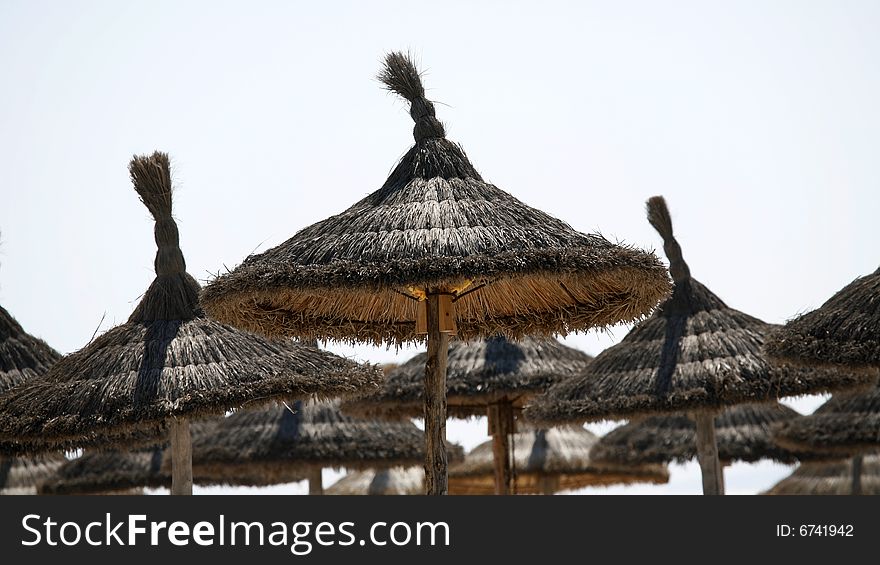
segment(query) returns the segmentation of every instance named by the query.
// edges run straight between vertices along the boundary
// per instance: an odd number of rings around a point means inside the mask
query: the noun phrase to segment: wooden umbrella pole
[[[713,414],[701,411],[693,415],[696,426],[696,439],[697,455],[702,474],[703,495],[724,495],[723,471],[719,461]]]
[[[170,438],[172,457],[172,478],[171,495],[192,495],[193,478],[192,473],[192,447],[189,421],[184,418],[172,418],[170,420]]]
[[[426,447],[425,472],[426,480],[426,490],[428,495],[446,495],[448,491],[448,467],[445,443],[447,402],[446,397],[446,381],[448,346],[448,334],[441,332],[440,294],[432,293],[427,295],[427,357],[424,382],[425,389],[424,404]]]
[[[863,455],[858,455],[852,458],[852,488],[851,495],[862,495],[861,480],[863,461]]]
[[[559,475],[542,475],[539,479],[539,492],[544,495],[554,495],[559,489]]]
[[[316,467],[311,469],[308,474],[309,495],[324,495],[324,490],[322,480],[322,468]]]
[[[488,411],[489,425],[493,443],[493,458],[495,489],[495,495],[506,495],[511,494],[512,476],[510,457],[510,443],[513,430],[513,412],[511,402],[505,398],[489,404]]]

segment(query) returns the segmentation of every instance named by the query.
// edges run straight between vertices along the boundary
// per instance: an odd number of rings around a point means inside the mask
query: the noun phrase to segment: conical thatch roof
[[[684,415],[650,417],[621,426],[605,435],[591,450],[591,457],[596,465],[610,464],[617,466],[631,464],[683,462],[696,458],[696,427],[692,419]],[[800,416],[797,412],[783,405],[776,404],[745,404],[728,408],[715,418],[715,429],[719,458],[722,462],[729,463],[740,461],[755,462],[764,459],[770,459],[787,464],[814,457],[809,453],[795,452],[779,447],[772,439],[772,426],[777,423],[791,421]]]
[[[59,466],[66,462],[66,458],[61,453],[49,453],[25,458],[0,458],[0,495],[35,494],[37,485],[47,477],[51,476]]]
[[[810,365],[830,365],[875,371],[880,367],[880,269],[869,275],[858,278],[838,292],[820,307],[789,322],[780,330],[774,333],[767,339],[766,350],[771,357],[785,361]]]
[[[158,247],[155,263],[157,276],[127,322],[106,332],[79,351],[62,358],[46,375],[31,380],[0,399],[0,435],[17,439],[45,442],[48,447],[82,446],[93,442],[103,448],[109,447],[104,436],[142,429],[154,434],[169,417],[194,416],[220,413],[248,402],[262,402],[275,397],[300,398],[312,395],[345,395],[376,384],[382,377],[377,369],[365,367],[310,346],[259,337],[206,318],[198,305],[199,284],[186,272],[176,224],[171,215],[171,178],[167,155],[158,152],[149,157],[134,157],[130,169],[135,189],[156,220],[155,237]]]
[[[461,418],[486,415],[486,405],[505,397],[511,400],[515,407],[521,407],[527,399],[554,383],[582,372],[591,360],[591,356],[548,337],[524,337],[514,342],[501,337],[467,341],[454,341],[449,344],[446,379],[448,415]],[[405,363],[390,371],[379,391],[346,403],[343,409],[352,413],[396,418],[405,417],[419,417],[423,415],[424,380],[426,353],[420,353]]]
[[[853,463],[851,459],[841,461],[821,463],[809,463],[801,465],[790,475],[762,494],[771,495],[852,495],[853,483]],[[880,495],[880,455],[868,455],[863,458],[860,483],[861,495]]]
[[[60,354],[41,340],[25,332],[21,326],[7,310],[0,306],[0,395],[25,382],[44,373],[60,358]],[[29,458],[3,457],[3,454],[16,452],[18,447],[17,442],[0,442],[0,494],[30,494],[34,492],[36,484],[67,459],[61,454],[47,454]]]
[[[238,412],[226,418],[210,433],[193,441],[193,466],[195,475],[218,478],[233,477],[241,473],[265,477],[267,481],[288,482],[276,479],[279,474],[304,473],[313,468],[340,467],[358,469],[420,464],[424,456],[424,433],[410,422],[391,422],[357,419],[340,413],[338,400],[315,403],[298,403],[290,407],[276,406]]]
[[[54,495],[71,494],[125,494],[134,489],[170,487],[172,482],[170,468],[163,463],[171,457],[167,441],[152,448],[124,450],[88,451],[79,457],[65,462],[39,484],[37,493]],[[266,485],[256,477],[239,476],[234,480],[218,481],[196,475],[193,479],[195,484],[207,486],[219,484],[241,486],[262,486]],[[197,439],[210,432],[218,422],[217,417],[193,422],[191,426],[192,436]],[[302,476],[294,476],[290,481],[301,480]]]
[[[590,458],[589,451],[599,438],[583,428],[567,426],[547,429],[529,429],[516,433],[512,439],[513,466],[516,479],[515,492],[521,494],[542,493],[548,479],[552,481],[554,491],[570,490],[588,486],[603,486],[615,484],[646,483],[660,484],[668,482],[668,470],[660,464],[611,467],[596,467]],[[495,492],[492,441],[479,445],[467,454],[463,463],[450,467],[449,494],[491,494]]]
[[[427,291],[449,293],[457,298],[455,312],[458,336],[465,338],[492,335],[520,336],[539,333],[561,333],[640,318],[651,311],[669,290],[666,272],[653,254],[613,244],[600,236],[580,234],[565,223],[523,203],[483,179],[458,144],[449,141],[424,90],[417,68],[404,54],[391,53],[380,78],[387,88],[411,103],[415,142],[379,190],[337,215],[302,229],[282,245],[248,258],[232,272],[220,276],[203,291],[202,302],[211,317],[260,333],[372,342],[401,342],[416,339],[417,300]]]
[[[412,467],[395,467],[383,469],[354,471],[347,474],[325,490],[325,494],[336,495],[419,495],[425,493],[425,476],[423,467],[416,466]]]
[[[0,305],[0,394],[29,379],[44,373],[61,357],[59,353],[49,346],[43,341],[26,333],[21,326],[9,312]]]
[[[880,387],[876,387],[867,392],[839,393],[818,408],[812,414],[783,423],[776,427],[774,438],[779,444],[793,449],[814,450],[844,456],[880,449]]]
[[[648,219],[662,236],[675,283],[673,294],[650,318],[636,325],[620,343],[600,353],[582,375],[555,385],[544,395],[536,398],[526,416],[539,422],[579,422],[609,419],[626,419],[657,414],[693,411],[719,411],[730,405],[847,388],[870,382],[873,377],[832,368],[818,369],[787,365],[771,365],[761,350],[766,336],[774,326],[729,307],[701,283],[692,278],[673,234],[669,212],[661,196],[648,200]]]

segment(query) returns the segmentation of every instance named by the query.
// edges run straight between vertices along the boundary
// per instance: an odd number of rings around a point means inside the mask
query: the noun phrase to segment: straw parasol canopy
[[[839,457],[854,455],[866,451],[880,450],[880,387],[875,387],[867,392],[838,393],[809,415],[781,423],[776,427],[774,439],[782,446],[793,449],[818,451],[833,454]]]
[[[379,77],[387,89],[410,102],[416,144],[404,155],[382,187],[340,214],[305,228],[279,246],[246,259],[238,268],[215,279],[203,292],[202,302],[210,315],[222,321],[270,335],[295,335],[313,338],[398,343],[417,339],[416,322],[418,299],[437,288],[456,296],[456,330],[461,338],[500,334],[515,337],[535,333],[560,333],[636,319],[651,311],[669,289],[665,270],[653,254],[612,244],[600,236],[579,233],[563,222],[526,205],[482,178],[459,145],[448,140],[422,85],[419,72],[407,55],[391,52]]]
[[[497,494],[509,494],[513,477],[509,465],[510,435],[515,432],[514,412],[518,412],[531,396],[546,389],[549,385],[582,372],[593,357],[574,349],[563,345],[552,337],[524,337],[514,342],[498,335],[484,339],[477,338],[467,342],[457,341],[451,343],[448,352],[446,384],[447,416],[463,418],[487,415],[489,420],[489,429],[495,443],[496,477]],[[377,392],[349,402],[344,408],[358,414],[393,418],[418,417],[424,414],[424,370],[428,354],[422,353],[388,373],[386,381]]]
[[[240,411],[225,418],[211,432],[193,441],[193,471],[200,476],[224,480],[242,474],[262,477],[267,484],[289,482],[290,473],[313,477],[312,471],[327,467],[343,467],[351,469],[366,469],[418,464],[424,458],[424,442],[422,432],[411,422],[391,422],[359,419],[340,413],[338,400],[312,403],[297,403],[291,407],[276,406]]]
[[[670,291],[667,274],[653,254],[614,244],[600,236],[581,234],[565,223],[523,203],[483,179],[459,145],[449,141],[422,84],[419,71],[407,55],[391,52],[379,77],[387,89],[409,101],[415,144],[401,159],[381,188],[337,215],[303,229],[281,245],[247,259],[233,271],[217,277],[204,291],[201,299],[207,312],[221,321],[270,335],[293,335],[310,338],[398,344],[427,337],[428,353],[425,368],[426,469],[430,494],[446,493],[447,464],[442,445],[445,432],[445,360],[450,333],[465,339],[498,334],[513,338],[536,333],[563,333],[642,318]]]
[[[221,413],[249,402],[265,402],[273,398],[346,395],[374,386],[382,379],[380,371],[289,340],[277,341],[251,334],[209,319],[203,313],[198,303],[199,284],[188,274],[180,247],[177,226],[172,217],[172,189],[168,155],[157,152],[150,156],[133,158],[129,167],[135,190],[156,220],[155,237],[158,248],[155,263],[156,277],[127,322],[112,329],[78,351],[59,360],[49,372],[22,385],[0,399],[0,435],[26,441],[39,441],[53,447],[109,446],[110,442],[132,432],[159,436],[170,423],[172,442],[181,441],[180,452],[185,454],[190,441],[186,418]]]
[[[668,471],[664,465],[654,464],[597,467],[591,459],[589,451],[598,440],[596,435],[583,428],[566,426],[547,429],[531,428],[513,435],[513,455],[516,480],[515,491],[521,494],[545,494],[591,486],[605,486],[615,484],[648,483],[660,484],[668,482]],[[466,455],[464,462],[450,468],[450,494],[490,494],[495,492],[493,450],[492,442],[486,442],[479,445]]]
[[[25,382],[44,373],[62,356],[40,339],[28,334],[11,314],[0,305],[0,395]],[[37,456],[24,458],[0,456],[0,494],[32,494],[35,490],[35,485],[44,477],[52,473],[57,466],[67,460],[61,453],[49,453]],[[16,451],[19,447],[15,441],[0,442],[0,454]]]
[[[17,321],[7,310],[0,306],[0,394],[7,391],[33,377],[43,374],[62,356],[42,340],[27,333]]]
[[[37,490],[39,494],[56,495],[85,494],[125,494],[145,488],[171,488],[172,476],[168,465],[163,466],[163,462],[170,461],[171,456],[168,441],[154,447],[131,450],[89,450],[77,458],[66,461],[40,482]],[[208,486],[218,484],[241,486],[264,486],[258,478],[241,476],[231,480],[220,482],[196,476],[193,483]],[[192,435],[196,439],[209,432],[218,422],[217,417],[192,422]],[[301,480],[301,476],[290,480]]]
[[[526,337],[513,341],[500,336],[490,338],[451,342],[449,346],[446,377],[448,416],[458,418],[485,416],[487,405],[508,398],[515,408],[522,408],[528,398],[544,390],[552,384],[581,373],[586,369],[592,357],[578,350],[564,345],[552,337]],[[402,418],[423,416],[424,394],[424,369],[427,353],[419,353],[406,362],[389,371],[385,381],[376,392],[346,402],[343,406],[344,411],[372,417]]]
[[[696,428],[694,421],[685,415],[655,416],[632,422],[613,430],[599,440],[591,451],[591,457],[596,465],[610,464],[615,466],[651,463],[683,463],[697,457],[695,440]],[[727,464],[739,461],[752,463],[764,459],[769,459],[785,464],[792,464],[804,459],[813,459],[812,453],[784,449],[773,441],[772,428],[774,424],[792,421],[800,416],[796,411],[779,403],[769,404],[748,404],[733,406],[723,411],[714,421],[720,462]]]
[[[841,461],[803,464],[790,475],[762,494],[773,495],[848,495],[853,494],[853,459]],[[860,493],[864,495],[880,495],[880,455],[865,456],[862,463]]]
[[[12,495],[35,494],[39,483],[54,473],[59,466],[66,462],[66,458],[61,453],[47,453],[31,457],[23,458],[0,458],[0,495]]]
[[[425,476],[423,467],[394,467],[383,469],[365,470],[350,472],[326,489],[325,493],[332,495],[418,495],[425,493]]]
[[[769,336],[766,345],[766,352],[775,360],[812,365],[839,366],[876,373],[880,365],[880,268],[871,274],[858,278],[838,292],[820,307],[789,322],[782,328]]]
[[[706,451],[701,467],[714,478],[704,486],[710,491],[722,490],[719,464],[713,455],[714,433],[711,416],[730,405],[842,389],[871,382],[871,376],[832,368],[811,368],[785,364],[771,365],[761,351],[765,337],[772,328],[770,324],[731,308],[707,288],[692,277],[673,232],[671,218],[664,199],[658,196],[647,200],[648,220],[663,238],[675,286],[672,296],[648,319],[636,325],[621,342],[598,355],[582,375],[555,385],[526,411],[528,417],[539,422],[552,423],[565,422],[578,423],[608,419],[629,419],[659,414],[692,413],[697,423],[698,437]]]

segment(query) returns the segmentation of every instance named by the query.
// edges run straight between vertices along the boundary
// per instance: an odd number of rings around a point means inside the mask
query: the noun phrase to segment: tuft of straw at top
[[[655,196],[648,199],[646,204],[648,221],[660,234],[664,242],[664,251],[670,262],[669,269],[674,281],[678,283],[690,279],[690,270],[683,258],[681,248],[674,236],[671,218],[665,199],[661,196]]]
[[[167,153],[157,151],[149,156],[134,156],[131,161],[129,167],[132,182],[137,193],[156,221],[154,233],[158,249],[154,265],[157,275],[170,275],[184,273],[186,269],[185,261],[179,246],[179,231],[172,215],[172,186],[169,161]]]
[[[386,55],[384,66],[377,78],[384,84],[386,89],[397,94],[411,103],[410,114],[415,123],[413,134],[417,142],[428,139],[445,137],[445,130],[441,122],[436,118],[434,104],[425,97],[425,92],[421,79],[421,74],[409,55],[401,52],[391,52]]]

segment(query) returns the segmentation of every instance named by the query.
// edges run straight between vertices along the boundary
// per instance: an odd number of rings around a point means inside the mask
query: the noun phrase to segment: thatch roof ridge
[[[423,339],[415,333],[416,302],[410,298],[432,288],[462,296],[457,305],[458,336],[465,338],[499,334],[513,338],[534,333],[562,333],[644,317],[669,290],[667,273],[654,254],[608,242],[602,235],[578,233],[566,223],[528,205],[482,179],[459,145],[449,141],[425,94],[416,68],[404,54],[389,55],[381,77],[386,87],[410,100],[415,142],[380,188],[340,213],[305,228],[277,247],[247,258],[233,271],[220,275],[202,291],[202,304],[212,316],[261,333],[344,340],[398,343]],[[469,295],[463,294],[478,287],[483,290]]]
[[[525,414],[532,420],[545,424],[625,419],[663,413],[698,411],[718,412],[732,404],[768,401],[782,397],[841,390],[869,384],[875,376],[830,367],[820,368],[770,363],[762,351],[767,334],[773,329],[772,325],[728,306],[705,286],[692,277],[671,234],[671,221],[666,210],[665,224],[658,222],[667,241],[664,246],[677,266],[678,274],[672,296],[649,318],[639,323],[617,344],[600,353],[582,375],[555,385],[542,396],[536,398]],[[656,213],[659,201],[653,198],[649,203],[649,213]]]
[[[42,340],[27,333],[16,319],[4,308],[0,305],[0,394],[33,377],[43,374],[62,356]]]
[[[575,375],[586,369],[593,357],[550,337],[528,336],[518,340],[508,340],[498,335],[487,339],[460,340],[450,341],[447,363],[447,414],[452,417],[484,416],[489,403],[506,398],[519,407],[529,397],[544,390],[552,384]],[[378,391],[354,399],[344,404],[343,410],[354,414],[388,418],[418,417],[423,414],[423,382],[426,354],[422,352],[389,371],[384,382]]]
[[[765,347],[771,357],[783,361],[813,365],[836,365],[876,372],[880,367],[880,267],[874,273],[857,278],[836,293],[820,307],[790,321],[769,337]]]
[[[134,157],[130,168],[136,191],[155,217],[156,278],[128,321],[99,336],[82,349],[59,360],[43,377],[35,378],[0,398],[0,436],[18,441],[22,452],[56,448],[128,446],[128,434],[159,435],[169,417],[194,417],[219,413],[248,404],[261,404],[276,398],[336,397],[350,395],[378,385],[382,377],[378,368],[359,364],[308,345],[258,336],[206,318],[197,303],[198,283],[186,273],[175,224],[171,215],[171,185],[168,156],[159,152],[149,156]]]

